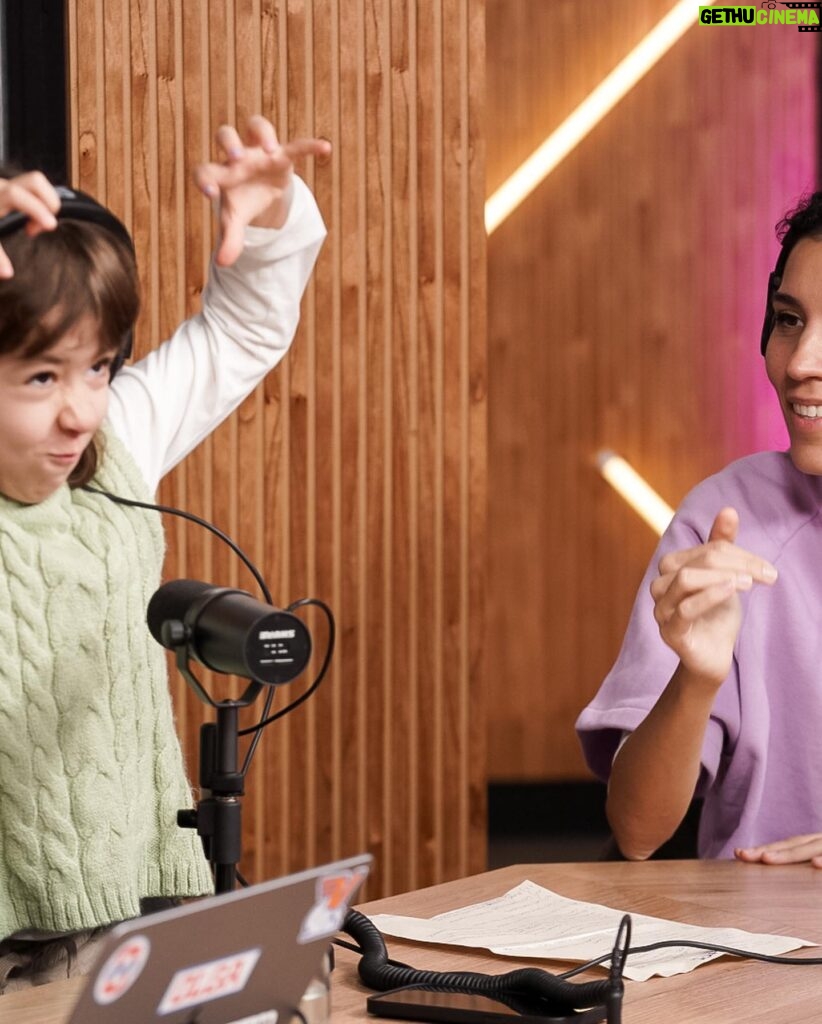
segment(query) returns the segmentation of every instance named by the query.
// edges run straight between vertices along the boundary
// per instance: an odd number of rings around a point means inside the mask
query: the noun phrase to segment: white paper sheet
[[[379,914],[371,920],[385,934],[417,941],[486,948],[496,954],[521,958],[536,958],[585,962],[610,952],[614,944],[619,924],[625,913],[630,913],[632,924],[631,946],[635,947],[665,940],[682,939],[707,942],[762,953],[778,955],[805,946],[817,945],[812,941],[784,936],[748,932],[733,928],[704,928],[566,898],[527,880],[500,897],[425,919]],[[623,976],[640,982],[655,975],[666,976],[689,972],[698,966],[723,954],[704,950],[681,947],[628,956]]]

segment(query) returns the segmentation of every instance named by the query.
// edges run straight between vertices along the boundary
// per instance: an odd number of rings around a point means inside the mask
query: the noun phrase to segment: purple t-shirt
[[[733,856],[733,848],[757,845],[804,833],[822,832],[822,518],[822,478],[798,472],[787,453],[767,452],[741,459],[697,486],[687,496],[662,539],[640,587],[620,654],[593,701],[580,713],[577,729],[587,762],[594,773],[605,781],[622,733],[633,730],[647,715],[675,670],[678,659],[659,636],[649,589],[662,554],[704,542],[717,512],[727,505],[737,509],[741,521],[736,544],[774,563],[780,574],[774,586],[757,586],[741,596],[743,616],[730,673],[719,690],[704,737],[699,795],[704,798],[699,837],[699,856],[717,858]]]

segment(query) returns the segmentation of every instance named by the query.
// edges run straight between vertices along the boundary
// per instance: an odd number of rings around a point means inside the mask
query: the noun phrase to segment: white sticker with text
[[[195,1006],[242,991],[245,987],[262,951],[260,947],[205,963],[185,968],[175,973],[159,1005],[157,1013],[161,1015]]]

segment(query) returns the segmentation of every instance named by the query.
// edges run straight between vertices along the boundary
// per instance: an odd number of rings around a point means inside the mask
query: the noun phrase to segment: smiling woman
[[[819,510],[822,506],[822,192],[810,196],[778,226],[782,248],[770,282],[762,342],[768,376],[776,392],[790,436],[790,452],[763,452],[741,459],[696,487],[685,499],[661,541],[643,581],[620,656],[593,702],[580,715],[578,730],[590,767],[609,782],[606,814],[622,853],[632,860],[648,857],[676,830],[694,796],[704,798],[699,837],[699,855],[770,864],[807,861],[822,869],[822,759],[818,756],[822,717],[819,671],[822,655]]]
[[[822,868],[822,814],[818,798],[822,777],[818,748],[822,725],[819,672],[822,643],[817,618],[822,602],[822,579],[819,572],[819,510],[822,505],[822,194],[815,193],[784,218],[777,230],[783,246],[771,277],[762,340],[769,380],[775,389],[790,437],[790,452],[765,452],[739,460],[692,489],[665,533],[648,570],[617,662],[590,706],[576,724],[591,768],[608,781],[607,815],[621,852],[633,860],[648,857],[674,832],[694,796],[703,797],[699,855],[771,864],[807,861]]]

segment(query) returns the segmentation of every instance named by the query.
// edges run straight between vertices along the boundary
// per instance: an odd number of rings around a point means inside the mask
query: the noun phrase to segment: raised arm
[[[291,343],[298,323],[301,298],[326,232],[313,195],[293,171],[293,159],[304,154],[327,154],[330,145],[322,140],[301,140],[280,145],[271,125],[262,118],[253,118],[244,144],[234,130],[223,127],[217,134],[226,155],[223,163],[202,165],[194,176],[203,193],[219,199],[220,236],[203,300],[202,312],[183,323],[172,338],[135,365],[123,368],[112,385],[109,424],[130,450],[150,487],[154,489],[161,478],[226,418],[281,359]]]
[[[772,584],[776,578],[776,569],[763,559],[735,545],[739,518],[733,508],[722,509],[716,517],[707,542],[686,550],[669,553],[660,560],[658,575],[651,584],[654,613],[662,639],[678,655],[679,663],[665,689],[645,720],[628,736],[614,759],[605,809],[618,846],[628,859],[646,859],[673,834],[685,815],[698,781],[703,737],[717,692],[729,672],[741,619],[738,592],[750,589],[755,584]]]

